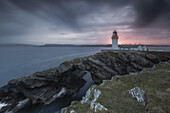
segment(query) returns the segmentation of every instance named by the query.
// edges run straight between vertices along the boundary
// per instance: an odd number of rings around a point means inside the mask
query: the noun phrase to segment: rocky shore
[[[78,58],[70,61],[66,61],[62,63],[59,67],[35,73],[32,75],[9,81],[8,84],[0,88],[0,112],[7,112],[11,111],[14,112],[21,108],[29,102],[33,104],[48,104],[55,100],[56,98],[60,98],[66,95],[72,95],[85,85],[87,81],[83,79],[87,72],[91,73],[91,77],[96,84],[100,84],[103,80],[107,80],[111,79],[114,75],[125,75],[130,73],[139,72],[146,68],[152,67],[156,64],[170,60],[170,53],[143,52],[123,52],[107,52],[99,53],[86,57]]]
[[[168,62],[164,62],[157,64],[152,68],[147,68],[142,71],[138,73],[132,73],[125,76],[118,75],[114,76],[113,76],[111,80],[105,80],[99,85],[94,85],[90,87],[86,94],[82,99],[81,101],[73,101],[70,106],[67,107],[62,109],[61,113],[169,113],[170,109],[169,105],[170,99],[170,61]]]

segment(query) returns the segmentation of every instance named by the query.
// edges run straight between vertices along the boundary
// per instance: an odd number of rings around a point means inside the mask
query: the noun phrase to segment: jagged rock
[[[145,93],[146,92],[138,87],[136,87],[134,88],[130,90],[129,89],[129,94],[133,95],[131,96],[135,98],[136,98],[138,102],[142,103],[145,107],[146,104]]]
[[[62,88],[58,93],[52,96],[49,100],[45,102],[45,104],[49,104],[57,98],[62,96],[66,94],[68,92],[66,88]]]
[[[93,87],[89,89],[86,93],[85,97],[83,97],[83,99],[81,101],[82,104],[86,103],[90,104],[90,109],[94,111],[95,112],[99,111],[108,110],[107,108],[106,108],[102,105],[101,104],[96,102],[96,101],[99,97],[101,93],[101,91],[100,90],[96,89]]]
[[[104,111],[108,110],[108,109],[104,107],[104,106],[99,103],[91,103],[91,109],[95,111],[96,112],[100,111]]]
[[[0,103],[0,109],[6,106],[8,105],[4,103]]]
[[[13,112],[7,111],[7,113],[13,113],[22,108],[31,100],[29,98],[25,98],[27,99],[21,100],[19,101],[15,107],[11,110]]]
[[[54,97],[59,97],[61,96],[60,91],[61,91],[63,87],[67,90],[67,92],[62,94],[63,97],[66,94],[73,94],[79,90],[84,85],[86,81],[82,78],[78,76],[77,76],[72,72],[75,70],[69,70],[65,72],[61,73],[56,72],[54,73],[50,73],[49,75],[49,70],[46,71],[40,72],[39,72],[27,77],[24,77],[10,81],[9,81],[8,85],[6,85],[0,88],[0,102],[7,104],[7,106],[4,106],[3,109],[0,109],[0,112],[8,111],[12,110],[16,110],[16,106],[20,101],[26,99],[24,98],[29,98],[32,102],[32,104],[45,103],[43,104],[52,102],[51,100],[57,99]]]
[[[108,109],[104,107],[104,106],[97,102],[97,100],[99,97],[101,93],[101,91],[100,90],[95,88],[95,86],[92,86],[86,93],[86,94],[82,99],[80,104],[88,104],[89,105],[91,110],[95,112],[104,111],[108,110]],[[74,108],[74,104],[73,107],[70,109],[64,108],[62,111],[62,113],[71,113],[71,111],[74,111],[75,113]]]
[[[71,63],[65,62],[61,64],[58,68],[59,73],[60,72],[64,72],[67,71],[72,68],[73,65]]]
[[[124,75],[128,74],[132,72],[138,72],[146,68],[152,67],[155,64],[161,62],[170,60],[170,53],[144,52],[122,52],[120,51],[115,53],[113,52],[107,52],[99,53],[86,57],[79,58],[69,61],[62,63],[59,67],[35,73],[32,75],[9,81],[8,84],[0,88],[0,102],[6,104],[0,110],[0,112],[9,111],[13,109],[21,100],[28,98],[33,104],[44,103],[48,103],[55,99],[62,89],[63,88],[67,89],[67,93],[63,93],[62,96],[67,94],[71,95],[77,92],[80,88],[84,86],[86,82],[83,77],[87,72],[91,73],[91,77],[96,84],[100,84],[104,80],[110,80],[113,76],[118,75]],[[100,107],[102,110],[102,106],[98,104],[93,105]]]

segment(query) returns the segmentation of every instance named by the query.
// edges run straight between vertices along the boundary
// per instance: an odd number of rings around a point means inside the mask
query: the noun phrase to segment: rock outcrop
[[[86,93],[85,97],[83,97],[83,99],[81,101],[82,104],[85,104],[86,103],[90,105],[90,109],[95,112],[100,111],[107,110],[107,108],[106,108],[99,103],[96,102],[96,101],[99,97],[101,93],[102,92],[98,89],[94,89],[93,87],[89,89]]]
[[[26,99],[32,102],[32,104],[36,104],[41,103],[48,104],[52,101],[59,97],[66,95],[71,95],[78,91],[82,87],[83,87],[86,82],[83,78],[86,72],[90,72],[93,80],[96,84],[100,84],[103,80],[107,80],[111,79],[115,75],[124,75],[128,74],[132,72],[138,72],[146,68],[152,67],[154,64],[158,64],[160,62],[169,61],[170,57],[169,53],[159,53],[129,52],[105,52],[101,53],[98,53],[94,55],[86,57],[76,59],[62,63],[59,67],[40,72],[35,73],[32,75],[9,81],[8,84],[0,88],[0,103],[6,104],[0,110],[0,112],[9,111],[13,110],[20,102]]]
[[[73,94],[79,90],[86,82],[84,79],[76,75],[73,70],[69,70],[65,72],[61,73],[62,72],[59,73],[57,69],[49,69],[49,70],[41,72],[38,72],[30,76],[17,79],[9,81],[10,82],[6,85],[0,88],[0,102],[6,104],[5,107],[4,105],[0,111],[0,112],[9,111],[14,111],[14,109],[17,105],[19,107],[21,106],[21,102],[25,100],[25,99],[29,99],[32,103],[32,104],[36,104],[41,103],[48,104],[58,97],[64,96],[66,94],[70,95]],[[77,71],[78,75],[81,75],[78,73]]]
[[[125,112],[132,113],[153,113],[157,112],[161,113],[165,113],[170,111],[169,104],[170,98],[166,98],[170,96],[169,89],[170,84],[169,80],[170,61],[168,62],[163,62],[156,65],[152,68],[148,68],[138,73],[132,73],[125,76],[118,75],[114,76],[113,76],[111,80],[103,80],[102,84],[98,85],[94,85],[90,87],[86,94],[82,99],[81,101],[73,101],[69,106],[62,109],[61,113],[70,113],[74,110],[74,113],[93,113],[97,112],[106,113],[127,113]]]
[[[141,103],[145,106],[146,105],[145,96],[145,91],[139,88],[140,87],[136,87],[134,88],[130,90],[129,89],[129,94],[133,95],[131,96],[137,99],[137,101]]]
[[[90,110],[94,112],[96,112],[107,111],[108,109],[104,107],[104,106],[97,102],[97,100],[101,94],[102,93],[98,88],[97,90],[95,86],[97,85],[95,85],[88,89],[87,93],[86,91],[86,94],[82,99],[80,104],[85,105],[86,103],[89,107],[90,105]],[[62,109],[61,113],[62,112],[63,113],[71,113],[73,110],[75,113],[74,108],[74,102],[73,102],[70,107],[71,108],[66,108]]]

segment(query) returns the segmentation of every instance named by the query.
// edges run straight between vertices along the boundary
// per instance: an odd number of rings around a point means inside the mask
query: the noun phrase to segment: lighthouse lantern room
[[[120,49],[118,47],[118,38],[119,38],[117,34],[116,29],[113,33],[112,40],[112,49],[116,50]]]

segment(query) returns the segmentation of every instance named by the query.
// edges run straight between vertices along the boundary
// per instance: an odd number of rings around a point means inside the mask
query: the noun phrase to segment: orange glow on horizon
[[[153,40],[152,37],[147,37],[147,36],[145,37],[138,35],[127,33],[120,33],[118,34],[119,36],[118,43],[119,45],[128,44],[136,45],[140,44],[147,45],[170,45],[166,40],[161,42],[158,40]],[[101,43],[106,44],[112,44],[112,39],[110,37],[112,36],[107,36],[103,38],[102,37]]]

